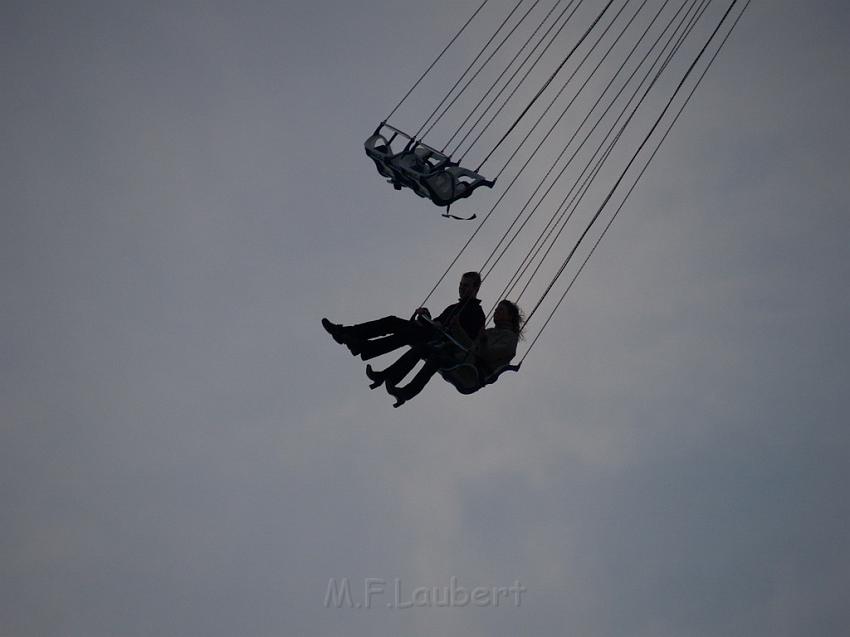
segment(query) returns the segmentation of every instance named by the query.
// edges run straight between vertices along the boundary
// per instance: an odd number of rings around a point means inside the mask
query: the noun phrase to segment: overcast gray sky
[[[407,315],[428,290],[474,226],[440,219],[437,207],[383,183],[362,151],[362,141],[479,2],[383,0],[176,1],[172,2],[4,2],[0,11],[0,171],[3,188],[0,254],[0,637],[493,635],[837,637],[850,632],[850,433],[849,159],[850,7],[839,0],[755,0],[642,183],[520,372],[469,398],[438,380],[401,410],[380,390],[369,392],[361,364],[320,330],[321,316],[347,323],[389,313]],[[464,588],[524,585],[521,606],[387,608],[396,578],[407,596],[417,587],[448,586],[453,577]],[[367,577],[388,583],[372,609],[324,608],[329,581],[348,577],[357,602]],[[457,272],[478,267],[485,240],[434,295],[432,310],[453,301]],[[458,210],[481,213],[496,191],[465,202]],[[498,292],[486,282],[480,294],[489,301]]]

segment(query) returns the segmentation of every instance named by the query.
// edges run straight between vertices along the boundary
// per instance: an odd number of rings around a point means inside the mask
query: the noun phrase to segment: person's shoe
[[[333,323],[326,318],[322,318],[321,321],[323,327],[332,337],[338,344],[345,344],[346,340],[344,334],[344,328],[342,325]]]
[[[397,387],[388,380],[385,384],[387,392],[396,399],[396,403],[392,406],[395,408],[399,407],[412,397],[406,389]]]
[[[384,373],[376,371],[372,369],[371,365],[366,365],[366,374],[369,379],[373,381],[369,386],[370,389],[374,389],[378,387],[385,382],[386,378]]]

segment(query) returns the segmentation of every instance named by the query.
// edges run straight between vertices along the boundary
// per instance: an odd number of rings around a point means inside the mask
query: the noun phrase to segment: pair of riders
[[[427,308],[418,308],[409,321],[395,316],[388,316],[369,322],[345,326],[322,319],[323,326],[338,343],[346,345],[352,354],[368,360],[405,346],[409,348],[401,357],[384,370],[374,370],[367,364],[366,371],[373,389],[383,384],[390,395],[397,399],[393,407],[398,407],[418,394],[440,369],[458,369],[459,378],[451,380],[462,393],[471,393],[492,380],[493,374],[508,365],[515,354],[521,331],[521,312],[514,303],[504,299],[497,306],[494,313],[494,327],[484,329],[485,317],[477,297],[481,279],[478,272],[467,272],[462,276],[459,286],[459,301],[447,307],[437,318],[432,320]],[[421,359],[423,366],[405,386],[398,385],[413,369]]]

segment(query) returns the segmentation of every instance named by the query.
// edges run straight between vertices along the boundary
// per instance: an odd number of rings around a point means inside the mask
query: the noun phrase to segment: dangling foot
[[[373,381],[369,386],[370,389],[374,389],[378,387],[385,382],[386,378],[383,372],[374,371],[370,365],[366,365],[366,374],[369,379]]]
[[[323,327],[332,337],[338,344],[346,344],[345,329],[342,325],[333,323],[326,318],[322,318],[321,321]]]
[[[395,408],[399,407],[413,396],[404,388],[399,388],[390,382],[386,382],[385,385],[387,392],[396,399],[396,403],[392,406]]]

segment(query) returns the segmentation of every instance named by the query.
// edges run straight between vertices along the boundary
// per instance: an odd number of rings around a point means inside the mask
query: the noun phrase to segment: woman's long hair
[[[521,340],[523,337],[523,328],[525,319],[522,311],[518,305],[504,298],[499,304],[506,308],[509,314],[511,323],[511,328]]]

